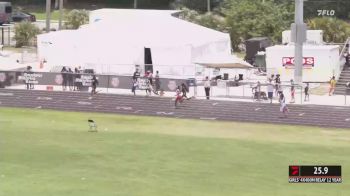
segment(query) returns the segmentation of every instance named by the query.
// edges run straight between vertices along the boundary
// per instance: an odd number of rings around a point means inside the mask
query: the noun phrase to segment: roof
[[[311,49],[322,50],[326,50],[339,49],[339,46],[337,45],[318,45],[308,44],[304,44],[303,47],[303,49]],[[285,49],[294,49],[294,45],[290,44],[292,45],[276,45],[266,48],[266,50],[274,50],[278,49],[276,50]]]
[[[183,20],[171,15],[180,11],[173,10],[149,10],[127,9],[101,9],[90,12],[90,24],[79,31],[87,33],[92,33],[96,36],[107,37],[113,37],[113,39],[120,39],[119,43],[127,40],[130,44],[134,43],[148,45],[197,45],[201,45],[212,42],[213,40],[218,41],[226,41],[230,39],[229,34],[221,32]]]

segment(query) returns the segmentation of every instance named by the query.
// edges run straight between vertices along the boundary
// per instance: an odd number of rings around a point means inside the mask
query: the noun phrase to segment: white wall
[[[328,81],[334,75],[338,78],[340,73],[339,56],[339,50],[337,46],[308,46],[304,48],[304,57],[314,57],[314,67],[310,68],[303,68],[303,81],[307,81],[324,82]],[[273,74],[281,74],[281,81],[288,81],[294,78],[294,68],[290,69],[284,67],[282,61],[283,57],[294,57],[294,46],[275,46],[266,48],[266,59],[267,69],[268,75]]]

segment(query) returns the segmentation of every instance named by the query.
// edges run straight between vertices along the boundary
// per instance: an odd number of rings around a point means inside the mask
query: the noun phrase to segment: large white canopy
[[[144,52],[145,48],[150,48],[152,56],[153,69],[159,71],[162,75],[190,77],[195,75],[195,61],[208,55],[213,56],[217,55],[222,56],[231,54],[230,38],[229,34],[220,32],[198,25],[182,20],[171,15],[177,11],[109,9],[103,9],[90,12],[90,23],[77,30],[66,30],[40,35],[38,37],[38,46],[39,58],[46,60],[49,66],[65,65],[68,66],[80,66],[92,68],[99,72],[105,73],[110,72],[120,74],[131,74],[134,70],[135,64],[144,65]]]

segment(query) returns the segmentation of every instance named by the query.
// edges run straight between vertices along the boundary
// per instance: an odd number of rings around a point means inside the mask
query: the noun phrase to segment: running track
[[[96,94],[93,99],[89,99],[89,94],[85,92],[58,92],[17,90],[7,89],[0,89],[0,107],[15,107],[32,108],[51,109],[65,111],[97,112],[106,113],[128,114],[137,115],[195,119],[232,121],[279,124],[301,125],[305,125],[325,127],[350,128],[350,107],[310,105],[289,105],[290,111],[288,118],[280,118],[279,104],[240,102],[208,100],[192,100],[184,102],[178,109],[174,109],[174,102],[169,98],[119,95],[111,94]]]

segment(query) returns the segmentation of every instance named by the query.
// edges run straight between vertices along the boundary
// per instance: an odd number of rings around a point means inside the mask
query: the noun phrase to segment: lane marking
[[[299,116],[304,116],[305,113],[300,113]]]
[[[216,120],[218,118],[214,118],[204,117],[200,117],[201,120]]]
[[[256,108],[255,111],[257,111],[261,110],[261,108]]]
[[[157,115],[174,115],[174,112],[168,112],[170,113],[164,112],[156,112]]]
[[[37,97],[37,100],[52,100],[52,98],[50,97]]]
[[[85,102],[81,101],[76,103],[79,103],[77,104],[84,105],[91,105],[93,104],[89,102]]]
[[[129,110],[129,111],[134,109],[132,107],[122,106],[117,106],[116,109],[119,110]]]
[[[0,93],[0,96],[14,96],[14,94],[12,93]]]
[[[215,106],[219,104],[220,103],[214,103],[211,105]]]
[[[137,110],[133,113],[138,113],[144,111],[142,110]]]
[[[350,121],[350,118],[346,118],[348,119],[345,119],[345,121]]]

